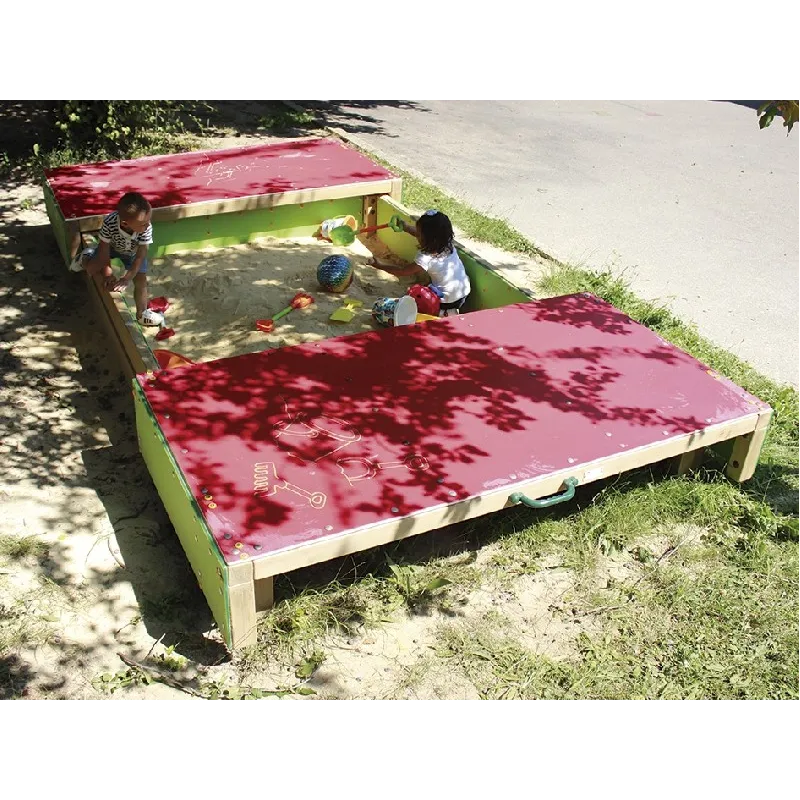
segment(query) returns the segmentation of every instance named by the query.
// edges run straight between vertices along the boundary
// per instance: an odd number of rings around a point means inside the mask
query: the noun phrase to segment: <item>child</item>
[[[432,289],[441,297],[440,316],[457,314],[469,295],[471,286],[463,264],[453,244],[453,230],[451,222],[445,214],[435,210],[427,210],[417,221],[414,227],[403,221],[403,226],[406,232],[417,237],[419,248],[414,264],[397,268],[374,259],[374,265],[396,275],[412,275],[422,284],[430,283]]]
[[[100,244],[94,249],[88,249],[76,255],[69,267],[70,271],[79,272],[84,270],[90,275],[102,274],[106,277],[105,285],[111,292],[123,292],[133,280],[137,319],[140,324],[148,326],[161,326],[165,320],[162,315],[148,308],[147,272],[148,262],[147,258],[148,248],[152,242],[151,205],[140,193],[128,192],[119,201],[114,212],[105,217],[100,232]],[[110,267],[111,258],[120,258],[127,270],[121,278],[116,278]]]

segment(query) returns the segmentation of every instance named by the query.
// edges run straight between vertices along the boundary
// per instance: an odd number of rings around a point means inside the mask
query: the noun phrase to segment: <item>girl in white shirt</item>
[[[418,239],[419,249],[414,264],[397,267],[374,260],[375,265],[395,275],[415,276],[421,284],[429,284],[441,298],[440,315],[457,314],[469,295],[471,288],[469,278],[453,243],[453,229],[450,219],[444,214],[436,210],[429,210],[418,218],[415,227],[403,222],[404,230]]]

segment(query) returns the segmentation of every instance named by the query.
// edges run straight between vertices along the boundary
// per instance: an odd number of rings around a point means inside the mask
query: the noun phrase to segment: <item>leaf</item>
[[[425,592],[432,592],[444,587],[453,584],[450,580],[440,576],[430,581],[425,587]]]
[[[389,567],[392,572],[396,578],[400,579],[402,577],[403,573],[402,569],[398,565],[394,563],[389,560]]]
[[[783,108],[782,113],[784,120],[784,124],[787,128],[787,135],[792,129],[792,128],[797,121],[800,113],[798,101],[786,101]]]
[[[299,665],[295,672],[296,677],[302,679],[311,677],[319,665],[318,663],[310,659],[305,659]]]
[[[785,517],[779,520],[777,531],[778,533],[793,539],[797,542],[800,532],[800,522],[799,518]]]
[[[316,694],[315,690],[309,687],[301,687],[296,690],[296,694],[307,696]]]

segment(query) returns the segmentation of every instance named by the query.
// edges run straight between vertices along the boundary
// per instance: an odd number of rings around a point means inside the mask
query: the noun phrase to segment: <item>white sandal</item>
[[[69,271],[78,273],[84,271],[84,260],[93,254],[93,249],[88,248],[77,253],[68,267]]]
[[[144,311],[142,315],[137,318],[137,320],[141,325],[153,327],[157,327],[163,325],[164,321],[164,317],[163,315],[148,308]]]

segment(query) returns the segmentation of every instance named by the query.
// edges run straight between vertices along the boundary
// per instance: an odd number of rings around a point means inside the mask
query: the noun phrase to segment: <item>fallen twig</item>
[[[617,605],[602,606],[593,609],[581,612],[575,615],[581,617],[601,613],[607,611],[616,610],[622,608],[625,604],[619,604]]]
[[[146,674],[155,680],[176,689],[196,697],[207,699],[203,693],[191,687],[156,668],[146,666],[118,652],[117,655],[125,664]]]
[[[155,648],[164,638],[165,634],[162,634],[160,638],[154,642],[147,654],[146,653],[145,659],[149,658]]]

